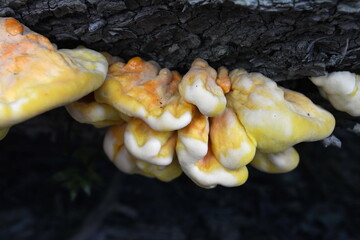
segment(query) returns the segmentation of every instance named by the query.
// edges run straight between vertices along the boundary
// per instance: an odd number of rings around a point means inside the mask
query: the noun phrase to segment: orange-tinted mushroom
[[[226,100],[223,89],[216,83],[217,77],[217,72],[211,67],[208,64],[205,60],[199,58],[194,60],[190,69],[183,78],[179,86],[179,90],[180,94],[184,97],[186,101],[195,105],[199,110],[202,114],[211,117],[216,116],[222,113],[226,106]],[[221,72],[221,76],[218,80],[218,83],[224,87],[225,92],[227,87],[223,77],[227,73],[222,70]]]
[[[109,72],[105,82],[100,89],[95,92],[96,99],[97,101],[109,104],[129,116],[137,117],[142,119],[153,129],[159,131],[170,131],[182,128],[190,122],[194,111],[194,107],[183,99],[178,92],[178,87],[181,77],[177,72],[172,72],[167,69],[160,70],[159,66],[154,62],[147,62],[136,56],[125,64],[120,63],[111,65]]]
[[[291,171],[296,168],[299,163],[299,155],[296,150],[292,147],[290,147],[284,151],[277,153],[266,153],[259,150],[257,150],[257,151],[254,158],[251,162],[251,165],[257,169],[264,172],[271,173],[285,173]]]
[[[248,136],[245,129],[241,123],[238,119],[235,113],[230,108],[226,108],[224,112],[219,116],[210,119],[210,133],[211,145],[212,151],[215,157],[225,168],[235,170],[248,164],[253,158],[255,154],[256,149],[256,145],[252,139]]]
[[[111,127],[107,132],[104,139],[104,149],[106,154],[109,158],[115,165],[120,171],[130,174],[138,174],[149,177],[155,177],[162,181],[168,182],[180,176],[182,172],[181,168],[177,160],[172,161],[169,165],[165,166],[161,166],[142,161],[132,155],[127,149],[124,143],[124,135],[126,124]]]
[[[231,81],[229,76],[229,72],[227,68],[223,67],[220,67],[218,70],[218,76],[217,74],[216,84],[221,87],[221,88],[225,94],[229,92],[231,88]]]
[[[5,128],[23,121],[48,110],[70,103],[88,94],[100,86],[103,82],[105,78],[108,65],[106,60],[101,54],[89,49],[59,50],[46,38],[38,34],[33,32],[13,18],[0,18],[0,128]]]
[[[134,118],[128,122],[124,135],[125,145],[129,152],[135,157],[143,161],[162,166],[170,165],[173,160],[175,151],[176,139],[176,132],[172,131],[173,132],[165,131],[167,132],[156,131],[151,128],[142,120],[137,118]]]
[[[214,188],[217,184],[230,187],[242,185],[247,180],[248,172],[246,167],[241,167],[235,170],[226,169],[215,157],[212,151],[211,146],[209,143],[209,127],[208,118],[198,113],[193,119],[191,123],[185,128],[178,130],[178,139],[176,149],[178,159],[184,173],[200,186],[206,188]]]
[[[312,101],[302,94],[297,92],[278,87],[276,83],[270,79],[259,73],[248,73],[244,70],[238,69],[231,72],[230,76],[232,83],[231,90],[227,95],[229,106],[234,110],[249,136],[255,141],[259,150],[271,153],[277,153],[283,151],[300,142],[305,141],[315,141],[329,136],[333,130],[335,125],[335,120],[331,113],[314,104]]]
[[[91,93],[86,96],[76,101],[65,106],[69,114],[78,122],[83,123],[91,124],[98,128],[101,128],[109,126],[121,124],[125,121],[129,121],[131,117],[129,117],[107,104],[97,102],[94,97],[94,93]]]

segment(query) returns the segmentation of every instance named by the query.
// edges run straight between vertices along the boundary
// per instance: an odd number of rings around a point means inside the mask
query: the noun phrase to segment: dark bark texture
[[[357,59],[360,54],[360,5],[358,1],[324,0],[235,0],[231,1],[205,0],[174,1],[154,0],[150,1],[142,0],[46,0],[0,0],[0,16],[14,17],[35,31],[47,36],[60,47],[75,47],[78,43],[96,50],[104,50],[127,59],[134,56],[139,56],[159,62],[161,66],[184,71],[189,67],[194,58],[199,57],[206,59],[213,67],[226,66],[230,68],[241,67],[262,73],[277,80],[302,79],[308,76],[322,75],[325,71],[346,70],[360,73],[360,64]]]

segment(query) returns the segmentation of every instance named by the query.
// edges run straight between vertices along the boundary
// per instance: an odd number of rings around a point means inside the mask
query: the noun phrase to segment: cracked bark
[[[259,71],[278,80],[303,78],[312,75],[321,75],[327,70],[348,70],[360,73],[360,66],[356,59],[360,53],[359,10],[355,3],[347,1],[324,0],[312,1],[266,1],[262,0],[236,1],[237,5],[231,2],[213,1],[165,1],[159,0],[147,1],[55,0],[44,1],[40,0],[6,0],[0,4],[0,15],[15,17],[34,30],[48,37],[61,47],[70,47],[82,44],[97,50],[106,50],[113,54],[128,58],[137,55],[157,61],[163,66],[183,70],[187,68],[195,57],[203,57],[215,67],[222,65],[230,67],[244,67],[251,71]]]
[[[44,35],[60,47],[74,47],[80,44],[99,51],[106,51],[126,59],[136,56],[157,61],[161,66],[185,72],[195,57],[205,58],[215,68],[223,65],[231,68],[242,67],[250,71],[260,72],[277,81],[294,80],[305,84],[305,94],[316,91],[305,83],[307,77],[321,75],[328,71],[345,70],[360,73],[360,64],[357,60],[360,54],[360,3],[356,1],[342,0],[235,0],[231,1],[211,0],[184,0],[176,1],[154,0],[150,1],[140,0],[110,1],[100,0],[1,0],[0,5],[0,16],[14,17],[35,31]],[[358,119],[348,118],[356,123]]]

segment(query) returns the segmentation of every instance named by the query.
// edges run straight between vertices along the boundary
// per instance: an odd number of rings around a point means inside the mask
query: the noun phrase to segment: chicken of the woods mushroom
[[[180,95],[178,91],[178,87],[181,77],[177,72],[173,72],[165,68],[160,70],[159,65],[152,61],[147,62],[138,57],[129,60],[126,64],[119,62],[111,65],[108,74],[104,83],[99,89],[95,91],[95,99],[99,102],[109,104],[121,112],[131,117],[136,117],[142,119],[153,129],[159,131],[170,131],[179,129],[184,127],[191,121],[194,110],[194,106],[186,102]]]
[[[331,134],[335,125],[335,119],[330,113],[315,104],[309,99],[300,93],[283,88],[277,86],[275,82],[259,73],[248,73],[244,70],[238,69],[231,72],[230,76],[232,83],[231,90],[227,95],[229,106],[233,108],[240,121],[244,126],[247,132],[253,139],[256,142],[258,150],[270,153],[276,153],[281,152],[300,142],[307,141],[315,141],[325,138]]]
[[[121,171],[131,174],[139,174],[165,181],[170,181],[180,176],[183,172],[198,185],[205,188],[212,188],[218,185],[233,187],[245,183],[249,175],[248,166],[270,173],[283,173],[293,170],[299,164],[299,155],[293,146],[299,142],[320,140],[330,135],[334,128],[335,120],[331,114],[315,104],[302,94],[280,87],[272,80],[259,73],[249,73],[242,69],[236,69],[230,72],[223,66],[216,71],[203,59],[195,59],[190,69],[183,77],[177,72],[165,68],[161,69],[157,63],[136,57],[125,63],[120,59],[107,53],[100,53],[81,47],[71,50],[59,50],[46,38],[31,31],[12,18],[0,18],[0,140],[4,138],[11,126],[53,108],[67,104],[66,109],[77,121],[94,125],[96,127],[109,127],[105,135],[103,146],[107,156]],[[321,88],[321,93],[331,101],[335,107],[356,116],[360,114],[359,103],[358,76],[347,72],[340,72],[310,79]]]
[[[336,121],[331,114],[313,103],[302,94],[280,87],[272,80],[259,73],[249,73],[242,69],[236,69],[230,72],[224,67],[219,68],[217,72],[201,59],[196,59],[184,77],[172,74],[176,81],[171,81],[171,71],[160,70],[156,63],[134,58],[126,64],[121,64],[111,71],[105,83],[95,94],[97,100],[111,105],[123,113],[133,117],[118,130],[114,127],[107,131],[104,147],[110,159],[122,170],[129,173],[137,173],[147,176],[156,176],[155,169],[162,169],[166,176],[166,182],[170,179],[168,173],[173,172],[174,164],[179,170],[174,178],[180,175],[182,171],[198,185],[205,188],[210,188],[220,185],[230,187],[242,185],[248,178],[247,165],[252,165],[256,169],[270,173],[283,173],[293,170],[299,164],[299,156],[293,145],[305,141],[314,141],[327,137],[333,130]],[[148,120],[152,115],[161,116],[165,109],[158,110],[159,106],[155,100],[175,98],[176,109],[186,108],[191,117],[180,127],[161,127]],[[147,168],[140,167],[139,163],[153,166],[151,173]],[[172,101],[165,101],[164,109],[172,107]],[[117,144],[121,143],[121,147],[116,147],[113,140],[115,135],[118,137]],[[147,114],[140,115],[138,109],[146,109]],[[153,92],[155,86],[159,91]]]
[[[65,106],[69,114],[77,121],[81,123],[85,123],[90,124],[98,128],[101,128],[118,124],[121,124],[130,120],[130,117],[123,113],[119,111],[110,105],[105,103],[101,103],[96,101],[94,92],[90,93],[77,101],[71,103]],[[124,62],[120,58],[112,56],[109,53],[103,52],[102,53],[107,60],[110,68],[114,64],[118,62]]]
[[[326,76],[314,77],[309,78],[319,89],[322,96],[330,101],[331,104],[338,110],[346,112],[351,115],[356,117],[360,116],[360,89],[359,91],[360,76],[354,73],[346,71],[339,72],[335,72],[324,75]]]
[[[93,91],[102,84],[106,76],[108,64],[105,57],[101,54],[95,51],[84,48],[75,49],[71,50],[67,49],[58,50],[47,38],[32,31],[13,18],[0,18],[0,129],[5,129],[39,114],[74,101]]]

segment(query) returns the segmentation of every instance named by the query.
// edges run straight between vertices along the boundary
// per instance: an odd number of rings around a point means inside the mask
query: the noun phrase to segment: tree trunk
[[[155,0],[151,1],[137,0],[120,1],[90,0],[5,0],[0,6],[0,16],[10,16],[16,18],[35,31],[48,37],[61,47],[71,47],[81,44],[96,50],[104,50],[127,59],[134,56],[139,56],[157,61],[161,66],[182,70],[187,69],[195,57],[205,58],[213,67],[226,66],[230,68],[243,67],[250,71],[258,71],[277,80],[298,79],[322,74],[326,71],[341,70],[360,72],[360,63],[356,60],[360,52],[360,28],[359,21],[360,3],[332,0],[299,1],[287,0],[247,0],[230,2],[191,0],[171,1]]]

